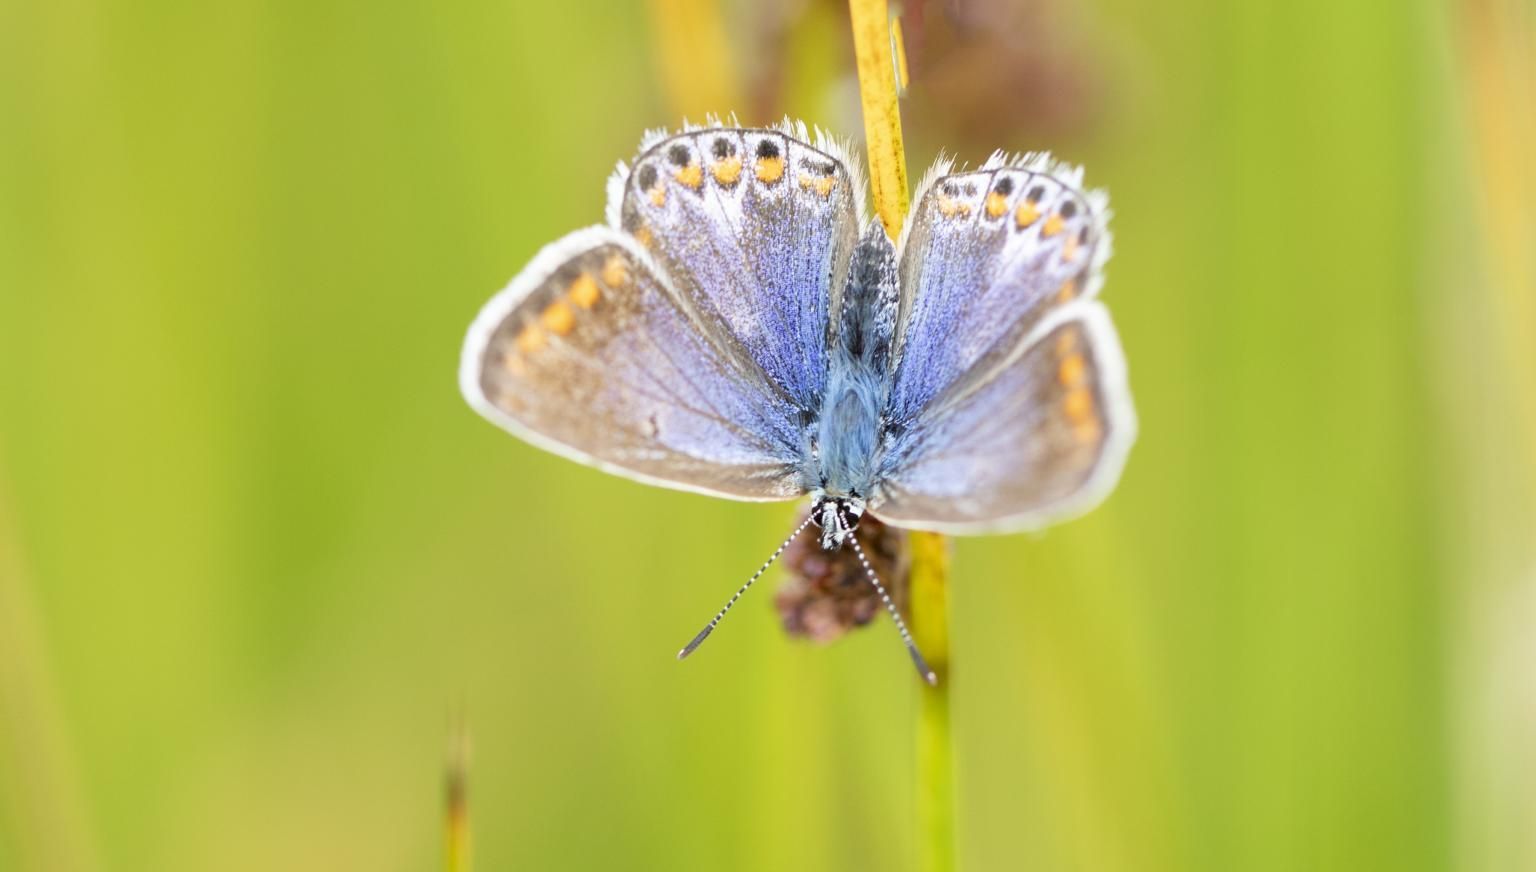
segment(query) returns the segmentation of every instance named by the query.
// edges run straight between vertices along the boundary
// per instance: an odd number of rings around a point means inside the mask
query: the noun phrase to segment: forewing
[[[973,382],[921,416],[910,428],[897,433],[889,442],[870,507],[882,520],[903,526],[962,534],[1036,528],[1089,510],[1115,485],[1136,432],[1136,420],[1127,386],[1122,350],[1106,309],[1097,302],[1078,301],[1050,313],[988,377]]]
[[[803,440],[799,412],[785,394],[696,314],[635,240],[612,228],[599,227],[575,232],[544,249],[506,289],[487,304],[470,328],[461,362],[460,385],[471,405],[494,423],[548,450],[650,483],[747,500],[783,499],[799,495],[795,472]]]
[[[894,371],[887,414],[893,422],[911,423],[927,406],[968,378],[989,371],[1016,349],[1020,340],[1054,308],[1097,294],[1100,268],[1108,253],[1107,200],[1100,194],[1082,193],[1080,174],[1041,157],[1014,159],[996,156],[979,171],[947,175],[948,165],[941,162],[928,174],[905,229],[898,254],[902,297],[898,314]]]
[[[642,242],[700,316],[717,322],[803,410],[814,411],[820,404],[824,387],[830,312],[835,313],[858,232],[863,184],[836,144],[823,140],[819,149],[803,141],[808,134],[802,129],[768,130],[725,128],[696,129],[652,143],[618,181],[618,218],[623,229]]]

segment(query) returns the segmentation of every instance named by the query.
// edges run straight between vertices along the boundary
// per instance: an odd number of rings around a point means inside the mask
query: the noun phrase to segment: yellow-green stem
[[[468,803],[469,734],[467,725],[461,720],[454,728],[445,769],[445,872],[471,872],[472,865],[471,844],[471,832]]]
[[[910,580],[911,629],[915,640],[938,677],[937,685],[921,687],[916,742],[917,811],[921,868],[927,872],[946,872],[955,868],[953,750],[951,735],[948,605],[949,547],[946,538],[935,533],[912,532],[909,537],[912,558]]]
[[[916,741],[916,807],[918,822],[919,868],[927,872],[949,872],[955,868],[953,747],[951,737],[948,602],[949,557],[947,540],[936,533],[911,533],[910,622],[915,641],[939,679],[934,686],[921,686]],[[849,0],[875,210],[889,235],[898,236],[910,203],[897,92],[898,86],[890,16],[886,0]]]
[[[870,180],[875,209],[887,232],[894,239],[898,235],[908,207],[909,196],[898,100],[896,76],[892,50],[890,18],[886,0],[850,0],[849,5],[869,162]]]

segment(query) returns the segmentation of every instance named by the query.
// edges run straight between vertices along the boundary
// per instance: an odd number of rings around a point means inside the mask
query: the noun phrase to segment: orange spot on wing
[[[569,305],[562,301],[557,301],[547,306],[540,316],[540,323],[544,328],[558,336],[563,336],[569,333],[575,326],[575,314]]]
[[[1018,228],[1022,229],[1027,227],[1034,223],[1039,218],[1040,214],[1036,205],[1032,202],[1027,201],[1021,204],[1016,211],[1015,216],[1016,224]]]
[[[1061,232],[1065,226],[1065,222],[1059,214],[1052,214],[1046,221],[1041,230],[1042,237],[1049,238]]]
[[[642,247],[649,249],[653,242],[653,235],[649,226],[642,226],[633,231],[632,235]]]
[[[618,255],[612,255],[606,261],[602,269],[601,276],[602,282],[610,288],[615,289],[627,284],[629,280],[629,273],[628,266],[624,259]],[[577,305],[583,305],[579,299]]]
[[[691,162],[686,166],[678,169],[674,175],[678,182],[692,189],[697,190],[703,182],[703,169],[697,162]]]
[[[835,184],[835,180],[832,176],[816,177],[802,173],[799,178],[801,189],[809,191],[813,190],[818,196],[825,198],[829,196]]]
[[[1002,194],[994,191],[989,193],[986,199],[985,204],[986,211],[988,216],[995,219],[1000,217],[1008,211],[1007,198]]]
[[[957,216],[966,217],[972,212],[971,204],[959,201],[941,194],[938,206],[941,215],[946,218],[953,218]]]
[[[567,290],[567,297],[580,308],[589,309],[599,300],[600,292],[595,279],[589,273],[583,273],[571,283]],[[616,255],[610,259],[603,272],[605,283],[612,285],[616,283],[607,282],[608,270],[618,259]],[[622,262],[618,264],[622,269]]]
[[[529,324],[521,330],[514,341],[518,351],[524,354],[534,354],[547,345],[547,336],[537,325]]]
[[[1078,249],[1077,237],[1074,235],[1068,237],[1063,246],[1062,257],[1065,262],[1070,262],[1075,259]]]
[[[1075,279],[1070,279],[1062,283],[1057,292],[1055,298],[1056,303],[1064,303],[1069,301],[1076,296],[1077,287]]]
[[[775,157],[762,158],[757,161],[755,174],[759,181],[770,184],[778,181],[783,175],[785,166],[783,158]]]
[[[1084,357],[1079,353],[1074,352],[1064,357],[1061,361],[1058,368],[1058,380],[1064,387],[1075,387],[1081,383],[1086,373],[1086,363]]]
[[[1076,427],[1092,419],[1094,412],[1093,406],[1094,402],[1091,392],[1085,387],[1077,387],[1068,392],[1063,401],[1063,410],[1070,422]]]
[[[666,191],[663,185],[659,184],[649,191],[649,198],[652,204],[658,208],[664,206],[666,198]]]
[[[740,177],[742,169],[742,161],[740,156],[733,156],[717,161],[712,167],[712,172],[716,181],[723,185],[734,185]]]

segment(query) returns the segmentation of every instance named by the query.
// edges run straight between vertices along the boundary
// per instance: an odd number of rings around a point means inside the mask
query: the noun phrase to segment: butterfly
[[[471,323],[463,349],[459,384],[468,403],[491,422],[546,450],[641,482],[743,501],[811,499],[810,515],[678,655],[691,654],[788,544],[814,523],[824,549],[851,547],[892,617],[920,675],[935,680],[854,534],[866,511],[892,525],[959,535],[1032,529],[1088,511],[1115,486],[1135,436],[1136,422],[1120,341],[1098,294],[1110,245],[1107,196],[1082,188],[1082,172],[1043,155],[994,155],[976,170],[959,170],[942,158],[924,175],[897,241],[867,215],[862,169],[845,144],[789,120],[773,128],[751,129],[720,124],[647,133],[632,164],[620,163],[608,181],[606,223],[573,232],[543,248]]]

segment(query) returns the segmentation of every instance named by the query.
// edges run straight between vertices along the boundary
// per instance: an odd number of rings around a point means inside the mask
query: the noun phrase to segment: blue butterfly
[[[1114,487],[1136,435],[1121,346],[1106,309],[1095,300],[1110,247],[1106,195],[1081,189],[1081,172],[1040,155],[994,155],[978,170],[957,172],[942,159],[925,175],[897,243],[865,211],[866,192],[859,164],[841,143],[788,121],[772,130],[711,126],[647,134],[632,166],[620,164],[608,183],[607,224],[573,232],[543,249],[474,319],[463,349],[459,382],[469,404],[498,426],[557,454],[646,483],[741,500],[812,499],[812,512],[785,544],[815,523],[824,549],[861,548],[854,531],[866,510],[892,525],[959,534],[1035,529],[1092,508]],[[934,679],[875,574],[868,570],[923,677]],[[692,652],[771,562],[772,556],[678,656]]]

